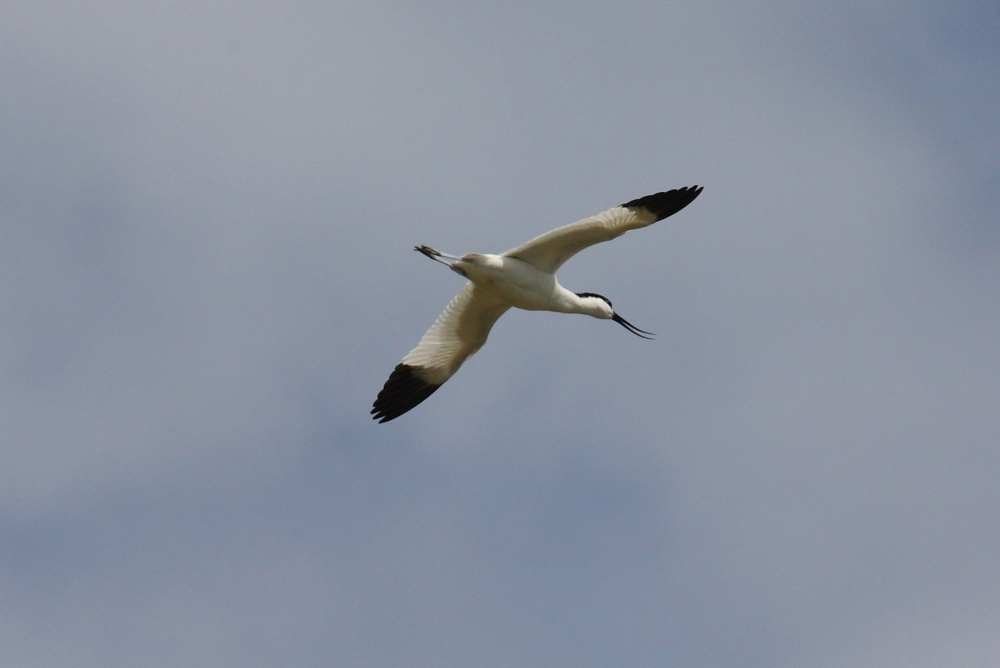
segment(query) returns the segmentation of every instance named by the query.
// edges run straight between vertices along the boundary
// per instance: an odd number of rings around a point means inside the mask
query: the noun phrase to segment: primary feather
[[[464,362],[478,351],[486,341],[492,327],[500,316],[511,307],[493,299],[469,281],[424,335],[417,346],[407,354],[393,372],[375,401],[372,411],[374,418],[384,422],[395,418],[413,408],[428,397],[456,372]]]
[[[571,257],[587,247],[619,237],[628,231],[641,228],[663,219],[681,210],[699,195],[702,188],[695,186],[666,191],[634,200],[591,217],[550,231],[502,254],[509,257],[516,257],[548,273],[554,273]]]

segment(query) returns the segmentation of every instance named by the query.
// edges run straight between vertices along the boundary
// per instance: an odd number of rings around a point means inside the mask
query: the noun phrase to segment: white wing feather
[[[429,384],[440,385],[453,375],[467,359],[477,352],[485,343],[492,327],[498,319],[510,306],[496,300],[477,288],[472,282],[468,283],[448,305],[429,330],[425,333],[416,347],[402,359],[402,364],[413,367],[416,374]]]
[[[561,265],[578,252],[592,245],[614,239],[628,231],[644,227],[670,216],[684,208],[700,194],[703,188],[694,186],[666,191],[636,199],[581,221],[555,229],[503,254],[505,256],[518,258],[548,273],[555,273]]]
[[[567,260],[580,251],[592,245],[614,239],[631,230],[645,227],[657,221],[657,216],[645,209],[634,209],[620,206],[571,224],[552,230],[502,254],[503,256],[516,257],[548,273],[555,273]]]

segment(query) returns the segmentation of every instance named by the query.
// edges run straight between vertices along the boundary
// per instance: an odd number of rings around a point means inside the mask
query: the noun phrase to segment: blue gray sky
[[[621,3],[5,2],[0,36],[0,666],[772,666],[869,667],[994,666],[1000,649],[1000,123],[1000,6],[995,2],[770,3],[763,10],[732,2]],[[629,320],[660,335],[650,343],[593,318],[511,311],[497,323],[488,345],[424,405],[384,426],[369,420],[370,404],[390,372],[461,286],[461,279],[410,250],[421,243],[452,252],[500,252],[551,228],[662,189],[701,183],[705,193],[678,216],[577,256],[559,274],[565,287],[608,295]]]

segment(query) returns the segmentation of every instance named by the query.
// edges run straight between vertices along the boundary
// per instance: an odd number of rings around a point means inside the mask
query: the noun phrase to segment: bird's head
[[[579,298],[584,301],[585,312],[589,315],[603,319],[610,319],[626,328],[630,332],[642,338],[651,339],[653,334],[637,328],[615,312],[609,299],[598,293],[576,293]]]

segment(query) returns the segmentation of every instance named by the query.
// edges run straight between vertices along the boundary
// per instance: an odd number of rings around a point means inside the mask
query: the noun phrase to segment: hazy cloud
[[[988,3],[793,4],[757,11],[725,3],[459,6],[447,4],[5,3],[0,34],[0,607],[1,665],[763,665],[988,666],[997,654],[1000,442],[997,108],[1000,16]],[[575,257],[559,274],[564,286],[607,294],[630,320],[661,335],[651,344],[588,318],[511,311],[496,325],[489,344],[427,403],[388,426],[371,423],[368,408],[384,380],[462,283],[409,249],[420,242],[455,252],[505,250],[541,232],[657,190],[697,183],[707,190],[682,216]]]

